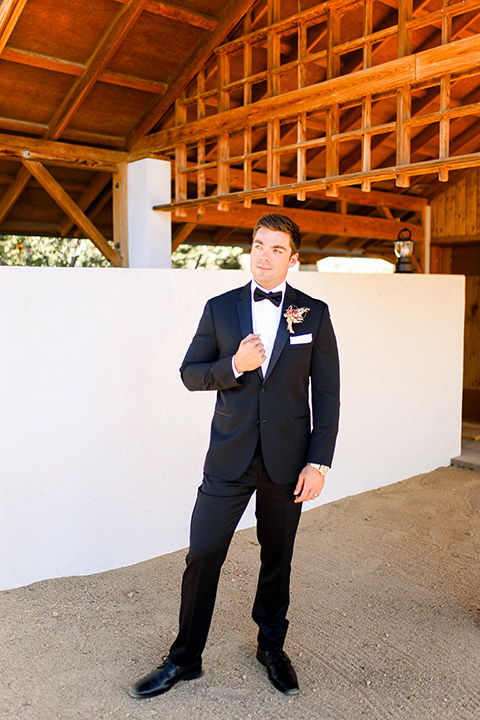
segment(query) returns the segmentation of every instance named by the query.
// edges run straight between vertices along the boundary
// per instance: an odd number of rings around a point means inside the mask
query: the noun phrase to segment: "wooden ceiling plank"
[[[33,175],[46,191],[62,209],[65,213],[69,215],[82,231],[114,266],[121,267],[122,263],[120,258],[116,251],[111,247],[105,238],[89,219],[44,166],[40,162],[24,159],[22,161],[27,170]]]
[[[74,84],[52,117],[46,135],[46,139],[57,139],[68,124],[72,116],[91,89],[122,42],[144,9],[148,0],[129,0],[128,4],[116,16],[102,37],[88,63],[85,72]]]
[[[251,7],[256,0],[230,0],[220,16],[217,25],[210,35],[198,43],[189,57],[179,68],[170,82],[170,89],[165,94],[143,118],[128,138],[127,143],[128,148],[134,147],[139,140],[151,130],[186,88],[188,84],[200,70],[216,47],[220,44]]]
[[[28,0],[4,0],[0,4],[0,53],[2,53]]]
[[[217,22],[215,18],[197,11],[193,11],[180,6],[158,0],[149,0],[145,8],[146,11],[176,20],[189,25],[211,31],[215,29]],[[129,0],[115,0],[119,2],[125,3]]]
[[[15,180],[5,192],[0,201],[0,225],[1,225],[16,202],[23,192],[30,178],[30,173],[23,167],[18,174]]]

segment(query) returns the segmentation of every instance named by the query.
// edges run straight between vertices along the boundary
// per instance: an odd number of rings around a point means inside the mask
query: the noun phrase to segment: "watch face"
[[[320,465],[319,468],[320,472],[325,475],[329,470],[330,469],[329,466],[324,465]]]

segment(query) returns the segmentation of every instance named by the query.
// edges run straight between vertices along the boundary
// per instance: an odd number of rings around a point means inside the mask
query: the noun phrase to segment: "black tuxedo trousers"
[[[283,484],[273,483],[266,470],[259,444],[252,460],[243,476],[235,481],[227,481],[206,475],[199,490],[191,522],[190,548],[186,560],[186,568],[183,576],[179,631],[178,635],[170,650],[170,657],[177,665],[189,665],[200,657],[205,646],[213,612],[220,572],[236,527],[252,495],[256,490],[255,507],[257,526],[257,537],[261,548],[260,559],[261,563],[256,594],[253,606],[252,617],[259,627],[258,642],[263,649],[270,650],[283,646],[288,626],[286,616],[289,604],[289,586],[293,548],[302,506],[294,503],[293,493],[296,483]]]
[[[183,382],[189,390],[216,390],[217,398],[204,470],[204,480],[199,490],[191,524],[190,545],[182,586],[179,633],[170,650],[171,659],[178,665],[192,664],[202,653],[207,637],[213,611],[220,571],[235,529],[252,494],[256,492],[257,533],[261,549],[261,566],[252,615],[259,627],[258,642],[265,651],[282,646],[286,635],[291,561],[301,505],[295,504],[293,493],[299,474],[307,462],[331,465],[338,425],[339,401],[339,372],[337,348],[327,306],[322,302],[296,290],[287,284],[282,314],[291,306],[310,308],[303,323],[295,325],[291,334],[282,316],[266,376],[259,370],[247,372],[236,379],[232,369],[232,359],[241,340],[252,331],[251,284],[212,299],[208,302],[180,370]]]

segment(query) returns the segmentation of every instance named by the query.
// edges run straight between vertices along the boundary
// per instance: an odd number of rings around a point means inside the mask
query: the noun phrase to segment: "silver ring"
[[[314,493],[313,496],[314,498],[318,497],[318,494]]]

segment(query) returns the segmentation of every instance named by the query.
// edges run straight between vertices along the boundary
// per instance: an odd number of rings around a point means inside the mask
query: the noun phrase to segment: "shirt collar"
[[[257,287],[264,292],[282,292],[282,296],[284,297],[286,286],[286,279],[280,284],[274,288],[268,290],[262,287],[252,278],[251,287],[251,295],[253,299],[253,294],[256,287]]]

